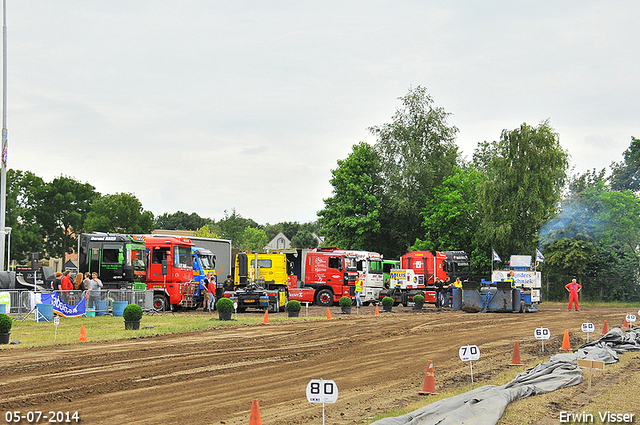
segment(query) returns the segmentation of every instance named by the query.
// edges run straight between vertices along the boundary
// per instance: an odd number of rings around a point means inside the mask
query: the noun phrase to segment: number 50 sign
[[[330,380],[311,380],[308,384],[306,390],[307,399],[311,403],[336,403],[338,396],[338,388],[334,381]]]

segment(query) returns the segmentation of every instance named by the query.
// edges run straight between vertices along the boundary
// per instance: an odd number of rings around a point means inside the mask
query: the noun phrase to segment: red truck
[[[358,275],[356,254],[341,251],[334,247],[322,247],[306,253],[304,268],[304,288],[289,287],[289,299],[313,303],[323,306],[331,306],[343,296],[355,297],[355,282]]]
[[[393,298],[397,303],[401,303],[406,306],[408,303],[413,301],[413,296],[419,294],[423,294],[425,298],[425,303],[436,303],[435,286],[435,282],[436,278],[442,280],[447,279],[447,256],[445,252],[427,251],[414,251],[407,253],[401,257],[399,269],[390,269],[390,284],[388,289],[381,291],[379,295],[380,299],[386,296]]]
[[[145,236],[145,244],[148,255],[146,274],[146,281],[147,289],[154,289],[153,303],[156,310],[165,310],[176,307],[195,308],[200,300],[199,284],[193,279],[192,247],[195,245],[188,238],[180,237],[152,236]]]

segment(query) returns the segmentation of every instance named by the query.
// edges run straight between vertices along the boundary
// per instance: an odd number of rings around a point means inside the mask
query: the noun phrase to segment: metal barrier
[[[86,308],[89,308],[88,296],[90,291],[82,291],[78,290],[68,291],[56,291],[40,292],[20,290],[0,290],[0,304],[4,304],[8,306],[7,313],[22,318],[32,313],[36,305],[39,301],[39,295],[43,293],[57,292],[62,301],[70,305],[74,305],[81,301],[83,298],[87,300]],[[145,313],[156,313],[153,304],[154,290],[102,290],[98,291],[98,299],[104,307],[96,310],[96,314],[113,314],[113,301],[126,301],[130,304],[134,303],[140,305]]]

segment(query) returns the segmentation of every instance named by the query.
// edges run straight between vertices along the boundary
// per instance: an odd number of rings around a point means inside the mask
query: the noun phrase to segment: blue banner
[[[41,294],[41,299],[42,303],[49,304],[53,304],[53,311],[59,315],[68,318],[82,317],[85,313],[85,308],[86,298],[82,297],[81,301],[75,305],[71,306],[63,302],[60,298],[59,294],[55,292],[50,293],[45,293]]]

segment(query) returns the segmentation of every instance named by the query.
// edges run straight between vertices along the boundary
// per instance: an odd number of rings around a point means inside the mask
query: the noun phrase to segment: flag
[[[545,259],[543,254],[537,249],[536,250],[536,262],[540,262],[544,263]]]
[[[496,251],[492,249],[492,261],[496,261],[501,262],[501,258],[499,256],[496,252]]]

